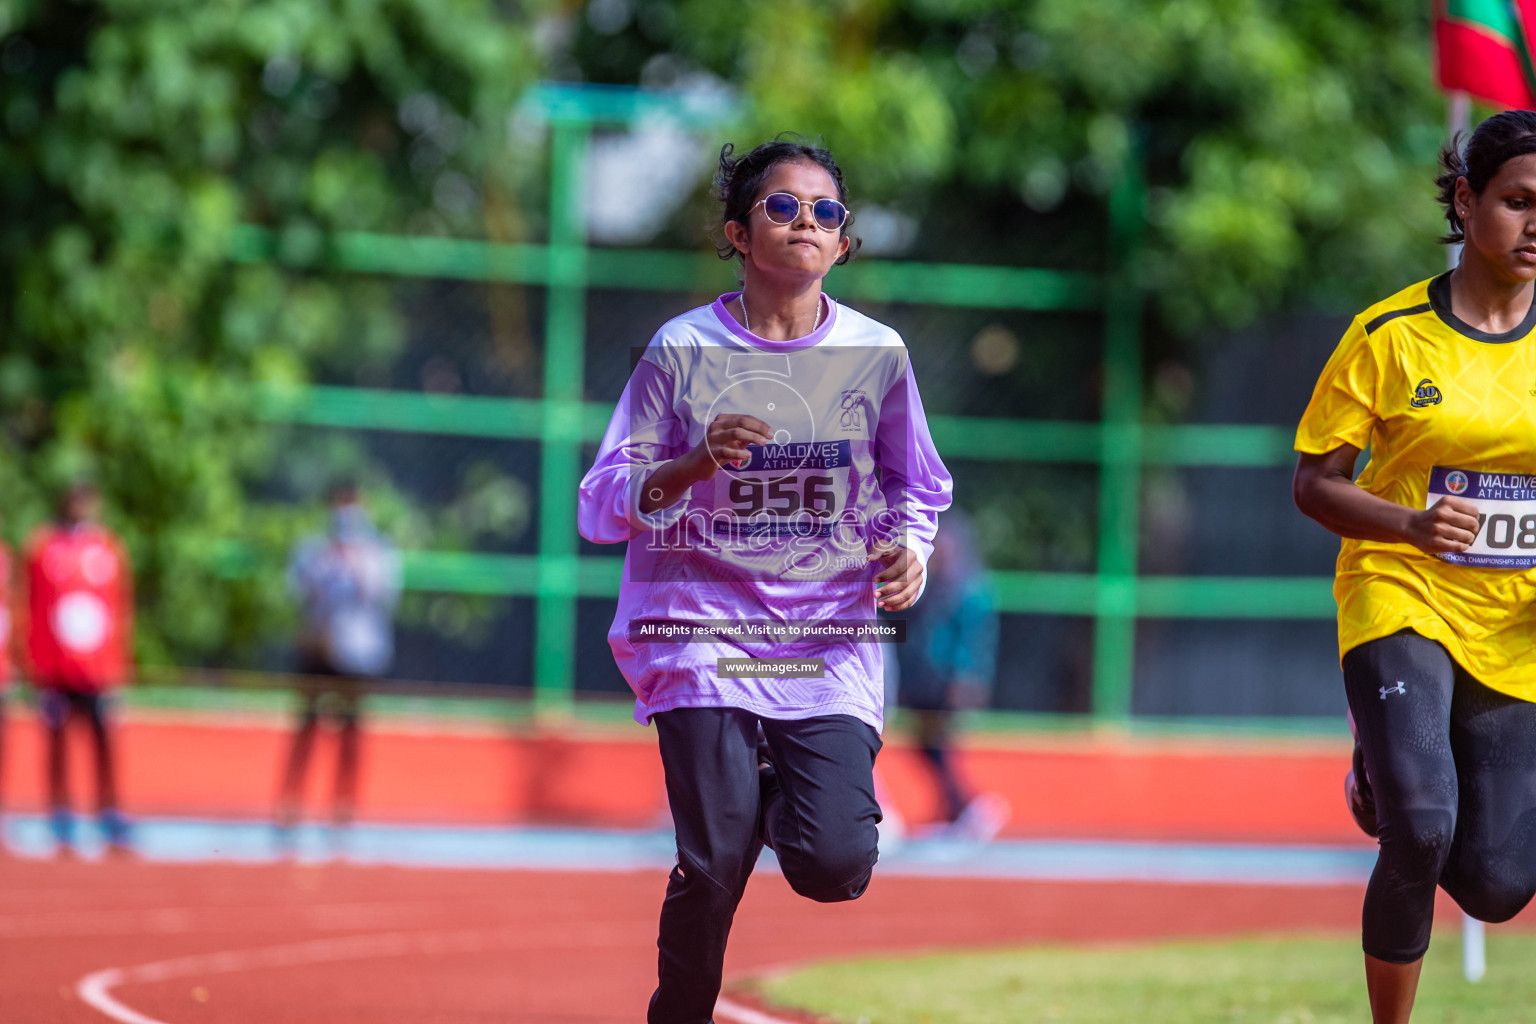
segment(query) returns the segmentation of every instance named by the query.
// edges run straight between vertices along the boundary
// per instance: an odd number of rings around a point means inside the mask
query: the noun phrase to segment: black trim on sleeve
[[[1472,327],[1453,314],[1448,271],[1432,280],[1427,288],[1430,304],[1441,320],[1450,328],[1468,338],[1481,342],[1499,344],[1517,341],[1526,337],[1536,325],[1536,299],[1532,304],[1521,323],[1509,331],[1496,334],[1484,332]]]
[[[1430,302],[1426,302],[1418,305],[1385,312],[1374,318],[1364,326],[1365,333],[1370,334],[1388,322],[1399,317],[1408,316],[1430,311],[1433,307]]]

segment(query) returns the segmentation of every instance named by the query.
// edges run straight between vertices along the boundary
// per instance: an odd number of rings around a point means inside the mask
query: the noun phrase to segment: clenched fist
[[[1407,541],[1428,554],[1465,551],[1471,546],[1482,524],[1476,506],[1464,499],[1447,496],[1442,498],[1431,507],[1410,517],[1406,537]]]

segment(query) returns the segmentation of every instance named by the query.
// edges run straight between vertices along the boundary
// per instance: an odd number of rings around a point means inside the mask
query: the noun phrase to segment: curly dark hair
[[[735,145],[727,143],[721,148],[714,186],[715,196],[723,205],[722,225],[734,221],[745,225],[757,193],[775,166],[788,162],[801,162],[813,164],[827,171],[836,186],[838,200],[848,207],[848,195],[841,168],[826,149],[812,144],[795,133],[782,133],[772,141],[760,144],[744,155],[734,157]],[[855,218],[850,212],[839,234],[850,239],[848,250],[836,260],[835,265],[846,264],[861,247],[861,240],[847,233]],[[723,235],[716,240],[717,253],[722,260],[741,257],[739,252]]]
[[[1495,115],[1481,122],[1464,142],[1462,133],[1458,133],[1440,151],[1441,172],[1436,179],[1439,200],[1450,229],[1440,240],[1448,244],[1459,244],[1465,240],[1464,226],[1455,209],[1455,190],[1457,179],[1465,177],[1474,194],[1481,195],[1488,183],[1511,158],[1536,153],[1536,112],[1525,110],[1510,110]]]

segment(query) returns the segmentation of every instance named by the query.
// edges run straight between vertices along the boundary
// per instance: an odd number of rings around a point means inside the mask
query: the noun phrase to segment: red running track
[[[0,864],[0,1002],[5,1021],[95,1024],[112,1019],[81,1000],[81,981],[112,967],[125,971],[103,990],[128,1012],[166,1024],[421,1024],[555,1024],[630,1024],[641,1019],[655,973],[654,927],[665,882],[664,872],[585,874],[409,870],[345,865],[190,866],[7,860]],[[1085,884],[878,878],[866,897],[850,905],[824,906],[799,899],[777,876],[759,875],[750,887],[733,934],[728,970],[738,977],[767,968],[876,951],[913,951],[1049,941],[1094,942],[1303,930],[1350,931],[1357,927],[1360,888]],[[1442,931],[1457,919],[1442,905]]]
[[[135,1024],[417,1022],[614,1024],[641,1020],[655,972],[654,931],[666,874],[435,871],[351,866],[102,864],[0,860],[0,1020],[24,1022],[101,1022],[111,1018],[81,999],[82,989]],[[738,977],[778,965],[882,951],[911,951],[1047,941],[1097,942],[1294,930],[1355,931],[1361,887],[1281,887],[1012,882],[879,877],[868,895],[854,904],[828,907],[798,899],[776,875],[754,878],[733,934],[729,970]],[[1078,735],[974,738],[962,756],[978,787],[1000,791],[1014,806],[1011,834],[1073,837],[1363,842],[1343,811],[1340,788],[1348,741],[1188,741]],[[360,815],[368,820],[458,823],[561,821],[614,825],[652,824],[661,808],[661,780],[652,731],[639,728],[517,728],[377,721],[368,736]],[[283,719],[129,712],[122,731],[125,804],[131,813],[259,817],[268,813],[284,745]],[[35,725],[22,719],[9,728],[4,752],[8,805],[39,808],[41,751]],[[898,742],[879,758],[889,797],[910,819],[923,820],[934,797],[915,755]],[[1442,931],[1458,919],[1444,903]]]

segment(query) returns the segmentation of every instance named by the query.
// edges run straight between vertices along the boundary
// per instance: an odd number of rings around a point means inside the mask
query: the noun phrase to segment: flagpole
[[[1462,931],[1462,967],[1464,976],[1468,982],[1475,983],[1481,980],[1486,972],[1485,929],[1483,922],[1463,912]],[[1470,130],[1471,102],[1469,94],[1461,91],[1453,91],[1448,94],[1447,117],[1448,139],[1454,142]],[[1459,243],[1447,246],[1447,257],[1448,269],[1455,270],[1459,262],[1462,247]]]
[[[1468,93],[1461,91],[1448,92],[1447,118],[1448,138],[1454,143],[1459,137],[1464,137],[1470,131],[1471,99]],[[1459,262],[1462,247],[1460,243],[1447,246],[1448,269],[1454,270]],[[1475,919],[1467,918],[1469,923]],[[1482,922],[1476,922],[1480,928]]]

